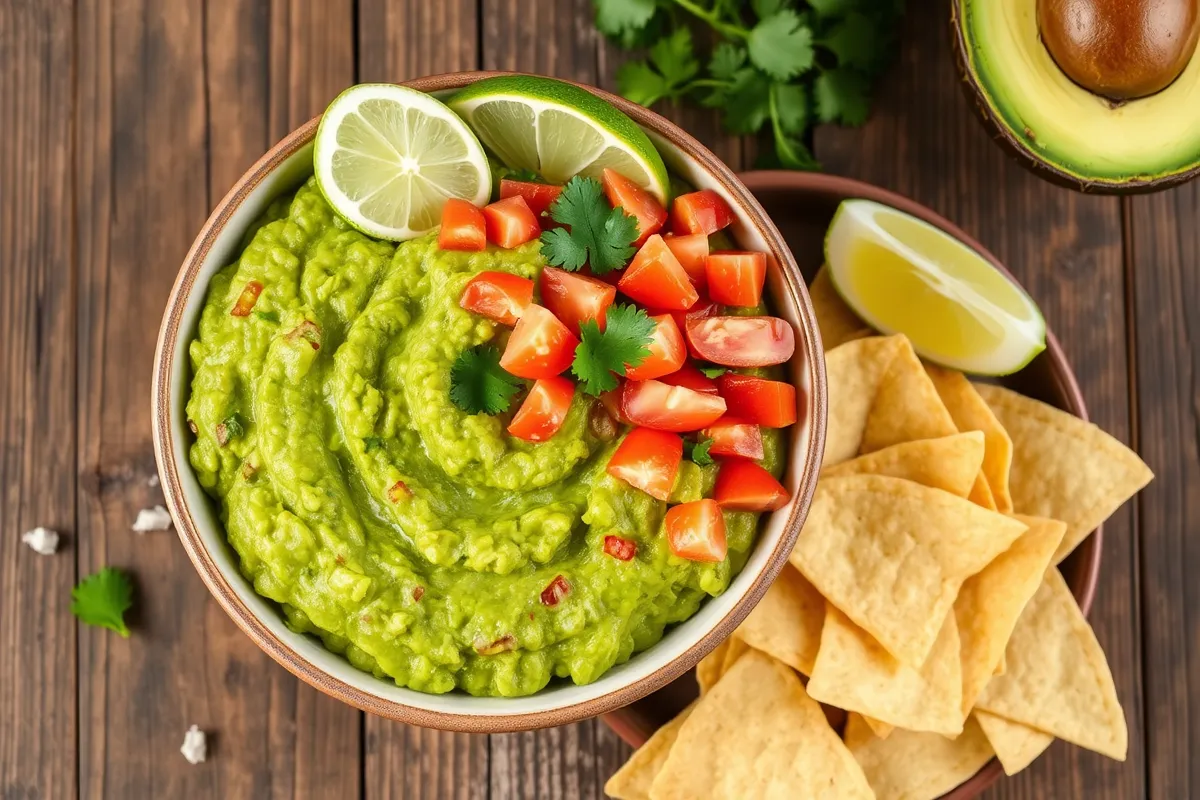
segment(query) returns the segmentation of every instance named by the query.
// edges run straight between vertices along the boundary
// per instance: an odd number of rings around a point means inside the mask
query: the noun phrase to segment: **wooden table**
[[[599,720],[535,733],[482,737],[423,730],[364,715],[301,684],[259,651],[212,601],[172,533],[138,536],[129,530],[138,509],[161,502],[151,449],[149,400],[152,352],[162,309],[182,256],[215,202],[254,159],[349,85],[480,67],[538,72],[610,87],[619,54],[592,30],[590,0],[0,0],[0,465],[0,798],[286,798],[601,797],[603,782],[630,752]],[[1109,523],[1094,624],[1112,666],[1131,730],[1128,763],[1119,764],[1057,742],[1028,772],[993,789],[990,798],[1200,798],[1200,582],[1188,574],[1200,561],[1200,473],[1195,315],[1200,311],[1200,183],[1158,195],[1121,199],[1081,195],[1041,182],[1004,156],[973,117],[960,89],[948,42],[946,3],[911,2],[902,55],[881,89],[870,124],[860,130],[820,129],[814,148],[828,171],[860,177],[915,197],[962,225],[1000,256],[1029,288],[1067,349],[1096,422],[1136,448],[1158,473],[1156,482]],[[75,580],[108,563],[130,569],[138,577],[132,639],[78,625],[68,611]],[[690,109],[666,109],[735,167],[751,165],[754,146],[722,135],[711,113]],[[67,532],[65,551],[46,559],[20,544],[20,533],[38,524]],[[211,732],[209,763],[191,767],[176,751],[192,722]]]

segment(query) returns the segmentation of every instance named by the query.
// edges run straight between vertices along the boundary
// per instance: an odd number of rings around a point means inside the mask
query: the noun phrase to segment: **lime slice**
[[[825,256],[833,284],[847,304],[873,327],[885,333],[906,333],[919,355],[942,365],[981,375],[1007,375],[1022,368],[1045,348],[1046,325],[1034,300],[975,251],[934,226],[888,206],[865,200],[846,200],[840,205],[826,235]]]
[[[669,192],[669,179],[663,160],[641,127],[614,106],[577,86],[550,79],[531,76],[506,76],[482,80],[463,89],[448,101],[451,108],[464,118],[487,146],[510,168],[534,170],[551,183],[564,183],[576,174],[600,178],[603,168],[611,168],[652,193],[665,206]]]
[[[481,206],[488,200],[491,191],[489,167],[485,153],[477,138],[458,116],[434,97],[408,88],[389,84],[362,84],[342,92],[326,110],[316,134],[314,165],[319,188],[333,208],[352,225],[368,235],[399,242],[422,235],[438,225],[446,199],[460,198]]]

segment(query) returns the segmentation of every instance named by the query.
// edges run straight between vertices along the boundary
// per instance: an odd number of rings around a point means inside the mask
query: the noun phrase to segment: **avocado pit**
[[[1118,101],[1129,100],[1154,94],[1169,86],[1190,62],[1200,37],[1200,0],[1037,0],[1038,29],[1043,43],[1058,66],[1073,82],[1098,95]]]

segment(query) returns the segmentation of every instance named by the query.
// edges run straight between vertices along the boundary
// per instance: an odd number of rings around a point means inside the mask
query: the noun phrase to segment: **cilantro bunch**
[[[648,106],[660,100],[692,98],[709,107],[721,109],[724,127],[733,134],[755,134],[768,125],[775,151],[765,165],[801,169],[819,169],[803,137],[816,121],[859,126],[868,118],[870,86],[889,61],[905,0],[626,0],[594,0],[597,28],[626,48],[648,46],[648,58],[625,63],[616,74],[619,92],[629,100]],[[697,19],[711,28],[718,40],[702,68],[687,22]]]

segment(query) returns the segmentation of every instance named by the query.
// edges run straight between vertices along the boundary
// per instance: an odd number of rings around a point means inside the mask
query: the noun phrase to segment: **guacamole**
[[[508,436],[503,417],[466,414],[449,399],[450,367],[463,350],[507,336],[509,330],[458,306],[465,282],[484,269],[535,278],[544,265],[536,239],[513,250],[441,251],[433,234],[395,246],[360,234],[335,215],[311,179],[291,196],[276,201],[248,233],[240,258],[213,277],[190,356],[194,376],[186,414],[196,436],[189,458],[202,484],[219,505],[229,540],[256,592],[278,603],[291,629],[314,634],[357,667],[419,691],[443,693],[457,688],[476,695],[520,696],[536,692],[557,676],[585,684],[659,640],[667,626],[692,616],[706,596],[720,594],[743,563],[756,533],[757,513],[725,511],[729,557],[717,564],[688,561],[671,554],[661,528],[667,505],[607,474],[604,467],[618,442],[599,439],[588,419],[595,400],[577,391],[565,422],[552,438],[538,445]],[[717,468],[684,461],[671,500],[695,500],[711,492]],[[764,428],[765,467],[780,472],[782,433]],[[604,552],[607,534],[635,541],[637,556],[625,562]],[[250,285],[261,292],[244,315],[231,314]]]

